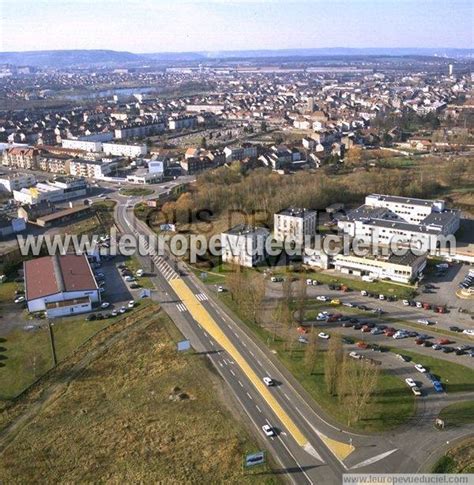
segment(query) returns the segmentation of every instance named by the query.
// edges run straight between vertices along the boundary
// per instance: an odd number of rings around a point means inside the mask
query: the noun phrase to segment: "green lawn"
[[[326,284],[343,284],[347,286],[352,290],[358,291],[365,290],[371,293],[378,294],[383,294],[387,296],[395,296],[400,299],[409,299],[413,297],[415,293],[414,287],[401,285],[393,283],[379,281],[370,283],[357,279],[346,278],[337,274],[329,274],[318,271],[309,271],[305,273],[305,277],[318,280],[320,282]],[[300,276],[297,272],[294,276]]]
[[[474,401],[463,401],[461,402],[452,404],[447,406],[440,411],[439,417],[444,420],[447,427],[452,426],[458,426],[466,424],[470,424],[474,423]]]
[[[474,473],[474,440],[471,438],[466,440],[462,443],[449,450],[447,454],[439,459],[434,466],[431,473],[437,473],[441,474],[450,473]]]
[[[136,187],[138,188],[124,188],[120,189],[119,193],[122,195],[127,196],[137,197],[138,196],[147,196],[153,194],[154,191],[152,189],[140,187]]]
[[[279,337],[274,340],[271,332],[254,323],[246,321],[250,329],[265,343],[275,350],[282,363],[286,366],[305,388],[319,405],[337,420],[345,425],[347,421],[347,414],[344,407],[340,405],[338,399],[327,392],[324,377],[324,365],[325,351],[320,351],[318,355],[317,364],[313,373],[309,374],[304,365],[303,358],[304,344],[298,344],[299,348],[291,352],[285,348],[285,341]],[[402,380],[388,373],[381,372],[379,384],[374,401],[364,418],[352,427],[356,430],[371,432],[376,432],[396,427],[404,423],[415,412],[415,401],[413,396]],[[233,311],[239,314],[237,306],[228,293],[223,293],[219,296]]]
[[[438,377],[448,393],[474,391],[474,370],[460,364],[447,361],[409,351],[391,348],[393,352],[404,355],[411,358],[413,362],[421,364],[428,369],[429,372]]]

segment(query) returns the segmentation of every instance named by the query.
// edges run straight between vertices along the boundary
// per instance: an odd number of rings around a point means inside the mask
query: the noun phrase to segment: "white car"
[[[411,378],[406,378],[405,381],[408,386],[412,388],[415,387],[417,387],[416,382]]]
[[[415,367],[415,369],[422,373],[426,373],[427,371],[427,370],[424,366],[420,364],[416,364]]]
[[[131,309],[134,308],[135,304],[135,302],[136,301],[133,300],[129,301],[127,306]]]
[[[418,319],[417,322],[418,323],[426,325],[430,325],[431,322],[429,320],[425,319]]]
[[[270,425],[266,424],[262,426],[262,429],[265,435],[269,437],[271,437],[275,435],[275,431],[274,430]]]
[[[137,277],[142,277],[144,273],[143,269],[138,269],[140,270],[137,270],[135,274],[136,274]]]
[[[469,335],[470,336],[474,336],[474,329],[465,329],[464,331],[463,329],[463,334]]]
[[[137,280],[132,276],[125,276],[124,279],[124,281],[129,282],[133,282]]]
[[[122,314],[126,313],[127,309],[125,306],[123,306],[119,309],[119,313]]]
[[[411,389],[414,395],[417,396],[421,396],[421,390],[416,386],[412,387],[411,388]]]
[[[330,338],[330,337],[327,333],[321,332],[318,335],[318,337],[326,340]]]
[[[379,300],[385,300],[385,296],[382,294],[379,295]]]
[[[99,290],[100,294],[101,293],[105,292],[105,288],[104,287],[100,287]]]
[[[110,305],[110,303],[108,302],[102,302],[101,304],[101,308],[104,309],[108,308]]]
[[[354,304],[350,302],[345,302],[344,301],[343,306],[350,307],[350,308],[355,307],[355,304]]]
[[[421,302],[416,302],[416,307],[418,308],[422,308],[423,306]]]
[[[219,293],[224,292],[224,287],[222,286],[218,286],[217,288],[217,292]]]
[[[272,276],[271,278],[271,282],[278,282],[282,281],[282,278],[278,276]]]
[[[349,353],[349,355],[351,358],[358,359],[362,359],[362,355],[361,355],[354,351],[353,351]]]
[[[266,376],[264,377],[263,378],[263,382],[268,386],[272,386],[274,385],[274,381],[270,377]]]
[[[317,321],[323,321],[329,318],[329,316],[328,312],[322,312],[318,314],[316,318]]]
[[[360,292],[362,296],[367,296],[368,294],[368,292],[364,290],[363,290]]]
[[[410,302],[407,300],[403,300],[403,302],[402,302],[404,306],[410,306]]]
[[[312,279],[306,279],[306,285],[310,286],[314,283],[312,283]]]
[[[325,302],[329,300],[328,297],[324,296],[318,296],[317,295],[316,300]]]
[[[16,298],[15,297],[14,303],[19,304],[17,303],[21,303],[25,301],[25,297],[21,295]]]

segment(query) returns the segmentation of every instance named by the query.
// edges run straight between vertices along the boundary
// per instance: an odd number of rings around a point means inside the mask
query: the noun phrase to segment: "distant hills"
[[[309,48],[307,49],[249,50],[235,51],[181,52],[172,52],[139,54],[128,52],[109,50],[56,50],[13,52],[0,52],[0,64],[8,64],[20,66],[49,67],[59,67],[101,65],[136,65],[145,63],[202,62],[213,60],[237,59],[292,58],[358,56],[434,56],[452,58],[473,58],[474,49],[435,48]]]

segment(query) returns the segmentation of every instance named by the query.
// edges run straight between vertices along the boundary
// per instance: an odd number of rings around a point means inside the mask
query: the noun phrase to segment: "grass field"
[[[435,464],[431,473],[474,473],[474,439],[470,438],[452,449]]]
[[[251,474],[242,475],[242,454],[260,449],[219,398],[224,396],[219,380],[210,371],[206,357],[191,352],[178,354],[175,349],[176,341],[182,338],[167,317],[156,310],[145,315],[141,325],[113,343],[58,395],[39,411],[26,429],[20,431],[11,444],[3,451],[0,461],[0,481],[6,483],[49,483],[59,481],[67,482],[150,483],[279,483],[279,479],[266,468],[255,469]],[[100,342],[90,342],[100,348]]]
[[[127,196],[137,197],[140,196],[147,196],[153,194],[154,191],[152,189],[140,187],[136,187],[138,188],[124,188],[120,189],[119,193],[122,195]]]
[[[282,363],[286,366],[312,396],[317,403],[327,412],[344,425],[347,423],[347,412],[335,396],[330,395],[327,391],[324,379],[324,365],[325,351],[319,351],[314,372],[310,374],[305,368],[303,360],[304,350],[304,344],[298,344],[297,348],[291,352],[285,344],[285,340],[278,335],[274,341],[272,333],[259,325],[244,320],[251,330],[265,343],[275,350]],[[376,432],[393,428],[398,426],[405,422],[415,412],[415,399],[401,379],[388,373],[381,372],[375,397],[364,418],[353,426],[354,430]],[[221,298],[236,314],[240,312],[228,293],[221,293]]]
[[[52,368],[53,361],[47,320],[34,320],[30,323],[37,326],[36,330],[25,331],[23,328],[11,331],[1,339],[0,348],[0,400],[9,400],[14,398],[23,391],[46,372]],[[89,322],[85,321],[85,315],[73,317],[54,319],[53,332],[58,363],[70,355],[82,344],[98,332],[108,326],[121,320],[125,316],[119,316],[113,319],[98,320]],[[140,305],[146,306],[149,302],[144,302]]]
[[[463,401],[458,403],[454,403],[442,409],[440,413],[439,417],[445,421],[445,426],[449,427],[452,426],[461,426],[465,424],[470,424],[474,423],[474,401]]]

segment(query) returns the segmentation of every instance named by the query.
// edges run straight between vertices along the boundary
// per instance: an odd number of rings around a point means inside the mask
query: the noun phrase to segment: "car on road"
[[[427,371],[427,370],[423,365],[419,364],[415,364],[415,369],[422,373],[426,373]]]
[[[263,382],[268,386],[273,386],[274,384],[274,383],[273,379],[267,376],[264,376],[263,378]]]
[[[406,378],[405,381],[408,386],[412,388],[413,387],[417,387],[417,385],[413,378]]]
[[[421,391],[418,386],[413,386],[415,387],[411,387],[411,389],[414,395],[417,396],[417,397],[422,395],[421,392]]]
[[[325,302],[329,300],[329,298],[325,296],[321,295],[319,296],[318,297],[317,295],[316,300],[320,301],[324,301]]]
[[[320,332],[318,335],[318,337],[326,340],[330,338],[329,334],[328,334],[324,332]]]
[[[105,302],[105,301],[101,303],[101,308],[104,309],[108,308],[110,305],[110,303],[109,302]]]
[[[275,431],[274,430],[270,425],[266,424],[262,426],[262,429],[264,433],[267,437],[272,437],[275,435]]]

